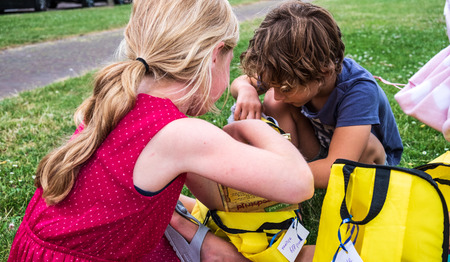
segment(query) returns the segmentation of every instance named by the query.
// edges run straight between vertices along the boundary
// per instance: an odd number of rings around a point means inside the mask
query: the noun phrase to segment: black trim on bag
[[[450,164],[442,163],[431,163],[423,165],[413,168],[419,170],[426,172],[429,170],[435,169],[439,167],[447,168],[450,169]],[[450,185],[450,180],[446,179],[438,178],[433,178],[433,180],[440,184],[445,185]]]
[[[390,172],[390,170],[394,170],[403,172],[411,174],[419,177],[425,180],[434,187],[440,198],[443,209],[444,221],[443,241],[442,248],[442,261],[448,261],[449,249],[449,217],[448,210],[445,199],[437,184],[430,175],[417,168],[427,167],[431,168],[431,166],[435,166],[442,165],[450,167],[450,165],[443,164],[439,163],[434,163],[421,166],[414,169],[410,169],[401,167],[393,166],[379,165],[375,165],[365,164],[344,159],[337,159],[333,164],[341,164],[353,166],[357,167],[368,168],[374,168],[382,170],[386,170]],[[345,196],[344,199],[345,202]]]
[[[346,205],[346,194],[344,194],[344,198],[341,205],[341,216],[342,220],[348,218],[352,224],[363,225],[369,222],[378,215],[382,208],[385,202],[389,186],[390,174],[390,170],[376,168],[375,171],[376,172],[375,177],[373,194],[371,203],[368,214],[364,219],[360,221],[356,221],[352,219],[349,213],[348,209]],[[345,191],[346,193],[350,177],[356,167],[355,165],[346,164],[343,168],[344,179],[345,183]],[[375,189],[377,189],[378,194],[375,194]]]
[[[416,169],[426,172],[426,170],[433,169],[434,169],[441,166],[450,168],[450,164],[442,163],[430,163],[423,165],[413,168]]]
[[[278,130],[280,134],[286,134],[286,132],[280,128],[280,127],[268,120],[268,122],[266,122],[267,124],[276,130]]]
[[[224,225],[219,215],[218,215],[216,210],[209,210],[210,216],[219,228],[228,233],[235,234],[254,232],[264,232],[264,230],[287,230],[292,223],[292,218],[290,218],[278,223],[266,222],[261,225],[258,229],[253,231],[251,230],[247,230],[234,228],[230,228]]]
[[[446,185],[450,185],[450,180],[442,179],[438,178],[434,178],[433,180],[438,183],[441,184]]]

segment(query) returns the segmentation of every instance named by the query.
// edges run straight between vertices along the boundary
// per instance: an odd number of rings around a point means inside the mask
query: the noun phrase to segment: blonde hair
[[[145,74],[153,76],[156,80],[165,79],[185,83],[185,95],[173,103],[179,104],[189,103],[191,109],[197,112],[213,109],[214,101],[209,98],[212,84],[211,73],[212,51],[222,41],[225,45],[224,50],[230,50],[236,46],[238,39],[238,22],[227,0],[134,0],[132,13],[125,31],[125,37],[119,51],[124,59],[105,67],[97,73],[92,96],[84,101],[75,114],[75,121],[77,125],[83,120],[85,128],[78,136],[50,153],[41,160],[36,173],[35,185],[43,187],[43,196],[49,206],[61,201],[68,195],[76,180],[80,166],[88,160],[118,123],[134,106],[138,87]],[[139,57],[144,59],[148,65],[148,71],[141,61],[135,60]]]

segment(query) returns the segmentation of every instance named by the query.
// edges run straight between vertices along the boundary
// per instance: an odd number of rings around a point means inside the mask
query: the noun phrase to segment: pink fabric
[[[149,253],[143,257],[142,262],[179,262],[180,260],[177,256],[176,254],[166,237],[164,236],[156,247]]]
[[[412,77],[404,88],[395,95],[395,98],[404,112],[418,119],[433,128],[443,133],[446,140],[450,142],[450,45],[440,52],[434,57]]]
[[[81,168],[76,183],[68,196],[60,203],[54,206],[47,206],[42,198],[42,188],[37,189],[27,208],[24,218],[13,243],[8,261],[100,261],[115,260],[140,261],[150,254],[159,257],[163,257],[165,261],[179,261],[172,249],[163,238],[163,234],[169,222],[185,180],[185,174],[181,175],[157,195],[150,197],[143,196],[135,190],[132,177],[134,166],[140,153],[154,135],[167,124],[174,120],[185,117],[169,100],[149,96],[144,94],[139,94],[134,109],[118,124],[91,158]]]
[[[84,130],[84,120],[77,128],[71,137],[71,140],[78,136],[79,133]]]

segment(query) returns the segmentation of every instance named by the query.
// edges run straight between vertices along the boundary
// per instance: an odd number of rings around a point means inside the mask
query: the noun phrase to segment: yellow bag
[[[445,199],[448,207],[450,199],[450,151],[448,151],[429,163],[415,168],[425,172],[429,174],[438,185],[439,188],[443,194]]]
[[[364,262],[395,261],[447,261],[449,240],[448,233],[448,215],[447,206],[443,197],[436,184],[429,175],[419,170],[377,165],[367,165],[338,158],[332,167],[328,187],[323,203],[314,258],[315,262],[332,261],[341,243],[346,239],[352,239],[356,238],[355,245],[356,250]],[[350,223],[346,226],[356,225],[359,230],[358,235],[347,230],[339,242],[337,230],[346,228],[340,224],[345,220]]]
[[[198,200],[191,214],[210,228],[215,235],[223,238],[229,241],[235,245],[239,252],[252,261],[261,262],[288,261],[277,249],[281,241],[287,230],[297,216],[296,211],[292,210],[288,211],[266,212],[235,212],[213,211],[209,210]]]

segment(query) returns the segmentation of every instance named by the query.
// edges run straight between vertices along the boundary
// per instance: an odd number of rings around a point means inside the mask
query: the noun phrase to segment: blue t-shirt
[[[385,148],[387,165],[397,165],[400,161],[403,149],[402,143],[395,119],[387,98],[384,92],[378,85],[372,75],[365,69],[351,59],[345,58],[343,62],[343,68],[337,79],[336,86],[330,95],[323,108],[317,112],[310,111],[307,106],[302,106],[302,113],[311,120],[318,138],[322,146],[328,149],[335,128],[338,127],[360,125],[372,125],[371,131],[379,140]]]

